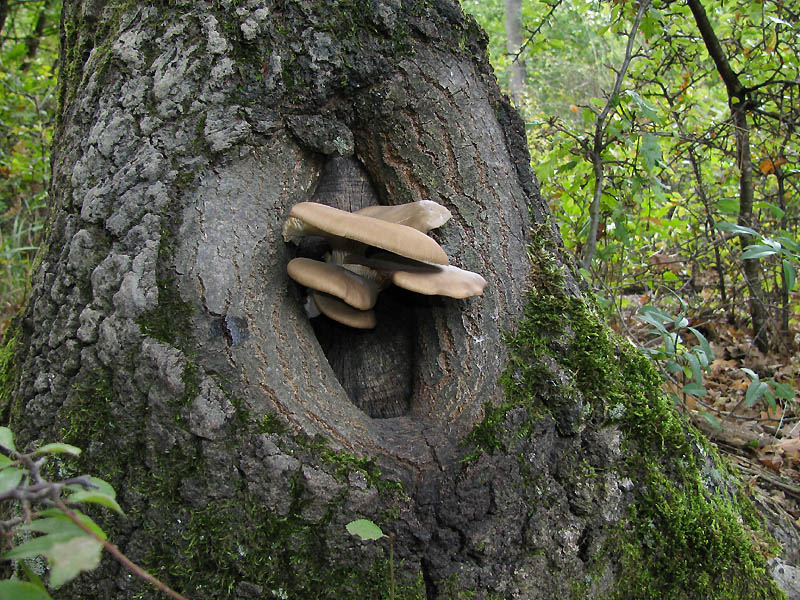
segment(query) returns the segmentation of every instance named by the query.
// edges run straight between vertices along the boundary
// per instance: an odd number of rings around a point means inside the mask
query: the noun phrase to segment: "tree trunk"
[[[704,597],[696,582],[722,582],[738,590],[771,590],[750,537],[760,526],[749,517],[747,535],[736,522],[741,495],[729,477],[701,478],[713,465],[701,440],[687,431],[658,393],[658,377],[641,357],[611,336],[579,293],[531,171],[522,121],[503,99],[485,59],[485,36],[454,2],[255,0],[250,2],[64,3],[59,118],[53,155],[52,214],[28,306],[6,339],[2,406],[20,445],[60,439],[84,448],[80,461],[59,463],[58,476],[87,471],[114,484],[127,515],[102,522],[123,551],[189,598],[379,598],[397,587],[397,598],[604,597],[625,580],[618,597],[658,588],[674,598]],[[452,210],[453,220],[432,233],[456,265],[481,273],[490,284],[482,297],[466,300],[391,295],[379,316],[391,331],[339,340],[310,321],[285,265],[298,250],[282,240],[281,227],[294,203],[346,193],[348,202],[435,200]],[[155,598],[155,592],[109,560],[55,595],[59,598]],[[390,418],[370,417],[352,402],[356,386],[378,381],[382,390],[393,376],[407,389]],[[370,518],[391,535],[391,544],[361,542],[346,533],[347,522]],[[692,522],[715,532],[687,534]],[[661,567],[674,558],[684,573]],[[726,550],[716,555],[707,540]]]
[[[515,106],[519,107],[523,105],[526,77],[526,66],[522,54],[523,39],[522,34],[522,0],[504,0],[506,41],[508,54],[511,59],[509,83],[509,90]]]
[[[737,153],[737,160],[740,173],[739,212],[736,224],[751,228],[754,224],[753,211],[754,196],[752,160],[750,146],[750,128],[747,118],[748,113],[753,109],[752,90],[746,88],[731,66],[702,4],[699,0],[688,0],[687,4],[691,10],[707,50],[715,65],[726,87],[734,131]],[[750,298],[749,309],[755,344],[763,352],[769,352],[772,334],[770,330],[771,320],[761,279],[760,259],[744,259],[743,270]],[[739,240],[743,249],[752,243],[751,235],[741,234]]]
[[[731,109],[736,142],[740,183],[738,225],[750,228],[754,226],[753,209],[754,197],[752,160],[750,148],[750,128],[747,118],[747,101],[740,102],[732,98]],[[770,317],[761,280],[760,259],[744,259],[743,270],[750,298],[749,309],[755,344],[762,352],[768,352],[771,346]],[[752,236],[740,235],[739,239],[743,250],[752,243]]]

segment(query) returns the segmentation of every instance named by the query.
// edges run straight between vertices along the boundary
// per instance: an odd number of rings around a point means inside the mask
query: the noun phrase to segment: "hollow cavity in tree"
[[[447,223],[451,212],[435,202],[425,201],[393,206],[381,206],[360,163],[356,159],[336,157],[327,163],[312,202],[304,202],[293,207],[283,227],[284,240],[298,244],[298,257],[291,260],[287,268],[290,277],[307,288],[306,311],[314,319],[314,331],[331,367],[351,401],[373,419],[405,415],[413,408],[418,324],[417,312],[421,304],[436,305],[428,300],[420,301],[416,294],[461,298],[482,295],[487,283],[480,275],[449,265],[447,254],[426,232]]]

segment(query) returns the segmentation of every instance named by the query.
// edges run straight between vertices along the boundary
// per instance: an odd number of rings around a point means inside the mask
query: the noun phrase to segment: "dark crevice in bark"
[[[409,294],[403,294],[398,290],[382,293],[375,308],[378,324],[374,330],[359,330],[340,325],[322,316],[314,320],[314,330],[327,359],[338,379],[351,401],[372,418],[387,418],[401,416],[408,413],[412,405],[417,338],[414,308],[409,302]]]

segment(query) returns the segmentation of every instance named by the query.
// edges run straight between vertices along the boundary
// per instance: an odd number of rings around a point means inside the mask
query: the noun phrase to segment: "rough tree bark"
[[[532,174],[522,122],[499,92],[485,57],[485,34],[449,0],[262,0],[142,4],[98,0],[64,5],[60,115],[53,156],[52,215],[28,307],[7,336],[2,362],[4,415],[22,443],[59,439],[85,448],[80,462],[59,464],[58,476],[81,470],[109,479],[128,515],[103,523],[123,551],[190,598],[386,598],[396,579],[397,598],[423,598],[706,597],[701,585],[720,585],[757,597],[774,597],[753,541],[760,529],[750,513],[744,512],[749,534],[739,524],[742,501],[735,481],[716,467],[709,448],[674,416],[658,392],[658,380],[644,359],[610,335],[581,297]],[[457,265],[482,273],[490,283],[483,297],[461,301],[394,296],[382,316],[400,327],[400,335],[336,345],[314,329],[284,268],[296,250],[282,241],[281,226],[293,204],[316,197],[323,172],[336,171],[344,155],[368,178],[347,189],[389,205],[430,198],[450,208],[454,219],[433,234]],[[109,560],[59,594],[59,598],[150,598],[156,595]],[[348,398],[348,383],[378,380],[396,368],[404,372],[405,403],[393,418],[370,418]],[[345,531],[346,522],[370,518],[392,536],[391,544],[359,542]]]

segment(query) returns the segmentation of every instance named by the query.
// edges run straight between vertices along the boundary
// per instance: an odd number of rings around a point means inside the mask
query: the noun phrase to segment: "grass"
[[[30,276],[43,227],[42,218],[37,211],[21,211],[16,214],[0,217],[0,267],[2,274],[0,281],[0,336],[5,331],[11,319],[24,305],[30,286]]]

